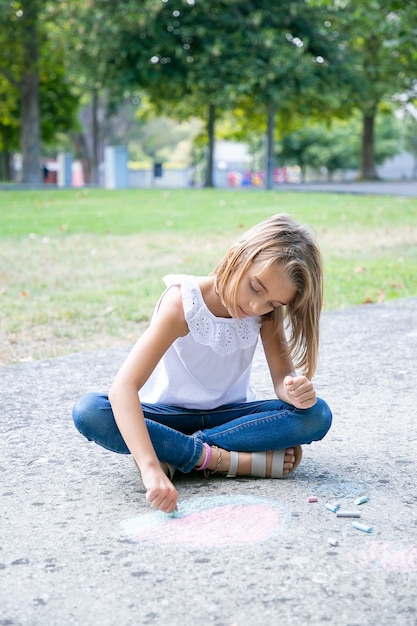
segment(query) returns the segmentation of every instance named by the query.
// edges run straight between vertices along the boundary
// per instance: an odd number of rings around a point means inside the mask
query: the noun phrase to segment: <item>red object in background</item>
[[[57,183],[57,172],[58,166],[57,161],[53,159],[49,159],[44,162],[42,166],[43,177],[43,181],[45,184],[56,185]]]

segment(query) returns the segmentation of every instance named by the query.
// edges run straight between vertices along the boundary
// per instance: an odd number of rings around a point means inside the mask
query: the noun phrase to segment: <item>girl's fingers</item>
[[[175,490],[174,494],[170,493],[166,494],[156,492],[152,490],[147,490],[146,495],[146,500],[155,508],[167,513],[173,512],[177,507],[178,494]]]
[[[302,382],[301,384],[297,386],[293,386],[289,389],[289,393],[295,397],[300,398],[305,395],[308,394],[314,394],[314,389],[311,383],[305,386]]]

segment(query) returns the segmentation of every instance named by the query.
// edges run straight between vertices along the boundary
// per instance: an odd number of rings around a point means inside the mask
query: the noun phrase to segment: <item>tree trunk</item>
[[[275,115],[275,111],[273,103],[269,103],[268,108],[267,133],[266,160],[266,189],[271,191],[274,187],[273,172],[274,174],[274,135]]]
[[[378,176],[376,171],[375,164],[374,144],[375,140],[374,133],[374,125],[376,114],[376,108],[363,114],[363,130],[362,139],[361,160],[361,164],[358,178],[362,180],[377,180]]]
[[[22,178],[22,182],[36,184],[41,183],[41,147],[40,124],[39,89],[39,56],[37,31],[38,9],[38,2],[31,0],[23,4],[22,31],[22,37],[23,73],[20,84],[21,106],[20,112],[21,120]]]
[[[0,181],[4,181],[9,180],[7,177],[6,170],[7,156],[7,152],[3,150],[4,151],[0,151]]]
[[[11,148],[12,143],[10,138],[11,134],[10,127],[0,126],[1,130],[1,142],[3,146],[3,150],[0,153],[0,180],[10,181],[12,177],[12,172],[11,161],[12,157]]]
[[[99,123],[98,119],[99,99],[98,90],[95,88],[93,88],[92,97],[92,181],[95,186],[98,186],[99,182]]]
[[[214,187],[213,173],[214,165],[214,157],[215,135],[215,117],[216,113],[214,104],[210,103],[209,105],[208,116],[207,130],[208,138],[208,150],[206,167],[204,187]]]

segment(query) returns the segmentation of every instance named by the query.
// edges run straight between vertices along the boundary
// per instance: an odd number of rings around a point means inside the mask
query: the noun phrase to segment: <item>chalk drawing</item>
[[[153,511],[146,514],[125,520],[122,524],[122,533],[134,541],[162,545],[172,544],[193,547],[209,547],[236,546],[266,541],[281,531],[288,524],[289,514],[277,501],[249,496],[229,495],[231,496],[193,497],[179,502],[179,510],[173,515],[168,515],[158,511]]]
[[[391,572],[417,572],[417,547],[413,545],[396,544],[392,542],[386,542],[374,542],[365,547],[361,545],[360,549],[352,550],[349,555],[350,561],[363,569],[380,570]]]

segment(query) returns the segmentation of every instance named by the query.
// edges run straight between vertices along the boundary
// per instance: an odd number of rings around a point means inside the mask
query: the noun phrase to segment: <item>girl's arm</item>
[[[146,425],[138,393],[170,345],[179,337],[188,334],[188,327],[185,320],[180,290],[178,287],[173,287],[166,292],[161,301],[157,312],[147,330],[137,342],[129,354],[116,376],[109,393],[109,397],[117,425],[126,444],[140,469],[143,482],[147,490],[146,498],[154,507],[168,513],[176,510],[178,494],[174,486],[162,469],[153,447]]]
[[[274,322],[271,320],[262,322],[261,334],[264,350],[276,394],[283,401],[293,405],[297,408],[304,409],[312,407],[317,402],[316,393],[313,384],[309,379],[302,375],[296,375],[292,361],[289,355],[285,354],[286,344],[284,330],[276,332]]]

